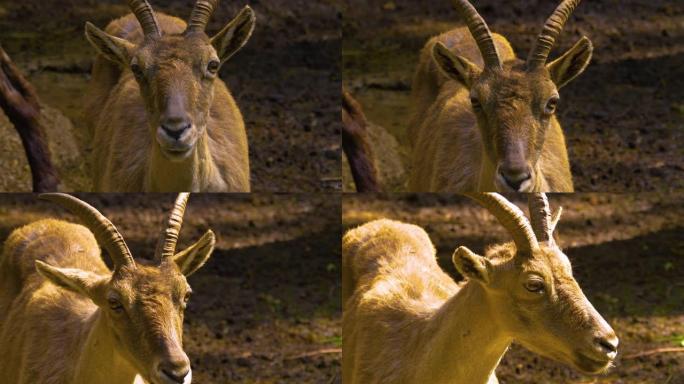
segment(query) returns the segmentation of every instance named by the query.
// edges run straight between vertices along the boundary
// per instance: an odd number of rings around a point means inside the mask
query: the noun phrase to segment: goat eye
[[[476,97],[471,97],[470,100],[471,104],[473,108],[473,109],[477,110],[481,109],[481,105],[479,99]]]
[[[216,60],[211,60],[208,64],[207,69],[209,73],[216,74],[218,71],[220,66],[220,62]]]
[[[551,97],[553,98],[549,99],[547,103],[545,108],[545,112],[548,114],[553,114],[555,111],[557,107],[559,101],[559,97]]]
[[[114,312],[121,313],[123,310],[123,306],[118,300],[114,299],[109,299],[108,302],[110,309],[114,311]]]
[[[536,279],[531,279],[533,280],[528,280],[525,284],[525,288],[529,291],[535,293],[540,293],[544,291],[545,289],[545,284],[542,280]]]

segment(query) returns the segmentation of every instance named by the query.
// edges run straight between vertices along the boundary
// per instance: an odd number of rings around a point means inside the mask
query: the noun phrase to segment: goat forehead
[[[173,60],[187,63],[191,63],[204,56],[207,49],[207,44],[198,39],[188,39],[176,36],[171,36],[170,38],[159,40],[152,50],[152,54],[158,62],[172,61]]]
[[[186,285],[183,276],[170,268],[163,268],[143,265],[139,265],[129,278],[126,284],[134,295],[139,298],[159,296],[169,296],[178,293],[184,289]]]
[[[560,279],[570,279],[574,280],[572,276],[572,268],[568,257],[556,246],[552,247],[544,246],[540,255],[546,265],[548,265],[555,278]]]

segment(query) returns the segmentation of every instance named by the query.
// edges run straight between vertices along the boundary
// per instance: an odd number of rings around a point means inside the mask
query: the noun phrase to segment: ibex
[[[86,115],[92,139],[94,187],[96,191],[151,192],[157,191],[246,192],[250,190],[248,143],[242,116],[226,85],[218,76],[222,65],[246,43],[254,29],[255,15],[248,5],[214,37],[209,38],[204,29],[219,0],[198,0],[187,24],[180,19],[163,14],[156,14],[146,0],[127,0],[133,14],[111,22],[104,32],[90,23],[86,23],[86,37],[99,52],[93,68],[93,74],[86,107]]]
[[[529,197],[530,220],[513,204],[496,194],[471,194],[472,198],[488,209],[509,232],[514,242],[492,246],[483,257],[459,246],[452,258],[455,267],[467,280],[459,285],[440,269],[436,261],[435,249],[424,230],[416,226],[388,220],[378,220],[349,231],[343,238],[343,296],[344,304],[343,337],[344,341],[343,374],[347,384],[423,384],[470,384],[497,383],[495,368],[511,343],[516,341],[532,351],[590,373],[603,372],[610,367],[617,353],[618,340],[614,331],[588,301],[573,276],[569,260],[556,243],[553,234],[560,212],[552,220],[547,199],[542,193]]]
[[[500,191],[541,192],[573,192],[573,184],[563,132],[555,114],[560,99],[558,91],[585,70],[592,56],[593,46],[588,38],[582,37],[570,50],[554,61],[547,63],[548,56],[564,25],[580,0],[564,0],[548,18],[526,61],[516,58],[510,43],[501,35],[491,33],[484,20],[467,0],[452,0],[466,27],[457,28],[431,39],[424,48],[413,81],[414,116],[409,131],[413,144],[413,165],[410,186],[413,191],[488,192]]]
[[[0,262],[0,369],[4,382],[16,384],[83,384],[96,383],[119,384],[145,383],[158,384],[190,384],[192,378],[190,361],[182,347],[184,311],[192,292],[185,278],[204,265],[214,248],[215,240],[213,232],[208,231],[197,243],[176,254],[176,246],[188,197],[186,193],[179,196],[164,228],[156,249],[154,261],[135,260],[123,238],[114,225],[92,206],[71,196],[59,194],[49,194],[41,196],[66,208],[81,220],[84,226],[52,219],[37,221],[14,231],[6,241]],[[108,253],[113,265],[113,272],[103,263],[100,247]]]

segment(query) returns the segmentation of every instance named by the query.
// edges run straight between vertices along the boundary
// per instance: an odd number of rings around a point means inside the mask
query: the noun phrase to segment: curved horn
[[[477,202],[493,214],[497,219],[508,231],[512,236],[518,250],[531,255],[532,250],[538,247],[537,239],[528,221],[521,210],[515,205],[507,200],[502,196],[496,193],[467,193],[466,195]]]
[[[190,193],[180,193],[177,198],[163,230],[157,246],[156,252],[161,262],[167,258],[175,255],[176,246],[183,220],[184,213],[186,208]]]
[[[552,231],[553,228],[551,218],[551,213],[547,196],[543,193],[528,194],[528,203],[530,214],[530,221],[534,232],[539,242],[546,242],[551,246],[554,242]]]
[[[475,40],[483,58],[485,64],[485,68],[500,69],[502,65],[491,34],[488,26],[481,16],[468,0],[453,0],[453,4],[459,14],[466,24],[471,34]]]
[[[576,7],[577,7],[581,0],[564,0],[555,10],[552,15],[548,18],[529,55],[527,63],[528,69],[533,70],[545,65],[545,64],[557,38],[560,34],[565,24]]]
[[[135,262],[129,249],[122,236],[111,222],[94,207],[75,197],[66,194],[58,193],[51,193],[47,194],[41,194],[39,198],[58,204],[65,208],[78,217],[83,223],[94,235],[97,241],[109,254],[113,262],[115,267],[126,266],[135,268]]]
[[[191,14],[186,32],[204,32],[210,18],[215,9],[218,4],[218,0],[198,0],[195,5]]]
[[[145,37],[150,36],[156,37],[161,36],[161,31],[154,11],[147,0],[128,0],[128,4],[134,15],[135,15],[141,26]]]

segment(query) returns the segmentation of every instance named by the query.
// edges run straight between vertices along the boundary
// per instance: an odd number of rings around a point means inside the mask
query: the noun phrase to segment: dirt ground
[[[684,183],[684,2],[664,0],[595,0],[582,2],[566,25],[552,56],[563,52],[583,35],[589,36],[595,47],[593,59],[586,72],[560,91],[562,100],[559,109],[559,117],[565,132],[576,190],[585,192],[664,191],[680,189]],[[420,50],[430,37],[461,24],[449,1],[435,0],[418,1],[406,0],[346,0],[343,25],[343,82],[364,106],[368,119],[385,127],[403,143],[405,152],[410,152],[405,130],[409,114],[411,80]],[[518,0],[504,2],[497,0],[472,1],[493,30],[508,37],[519,57],[525,58],[544,21],[560,1]]]
[[[221,2],[207,29],[210,34],[218,31],[248,2],[257,13],[257,26],[251,39],[245,47],[223,67],[221,76],[231,90],[245,118],[249,140],[253,191],[282,192],[340,190],[340,121],[339,110],[341,26],[339,6],[335,0],[306,1],[302,0],[269,0],[259,1]],[[79,161],[74,161],[72,153],[53,148],[65,190],[90,191],[90,177],[84,162],[82,103],[94,51],[84,37],[84,23],[89,20],[103,29],[110,21],[129,12],[124,0],[51,0],[48,7],[43,0],[27,0],[20,2],[0,1],[0,43],[37,88],[44,103],[60,111],[72,124],[54,124],[47,128],[54,131],[53,136],[79,143]],[[29,191],[30,176],[18,138],[10,125],[0,116],[0,133],[9,138],[0,158],[5,170],[0,177],[0,187],[6,191]],[[190,0],[151,1],[156,10],[184,18],[189,16],[194,1]]]
[[[218,243],[212,257],[202,269],[188,279],[194,292],[186,312],[184,334],[185,349],[193,364],[193,383],[340,383],[341,312],[340,301],[340,202],[338,197],[323,196],[221,195],[195,195],[190,198],[178,248],[190,245],[210,227],[217,233]],[[134,255],[139,258],[150,257],[153,252],[163,219],[173,202],[174,195],[79,195],[82,199],[96,206],[113,221],[125,238]],[[76,220],[62,209],[30,195],[2,195],[0,199],[0,238],[5,239],[13,228],[46,217]]]
[[[501,384],[587,384],[592,383],[615,384],[684,384],[684,353],[660,353],[642,357],[629,356],[654,349],[684,346],[684,241],[681,235],[684,228],[684,194],[652,194],[612,195],[593,194],[555,195],[550,198],[552,207],[562,206],[564,210],[558,229],[559,243],[571,260],[575,276],[587,297],[615,329],[620,339],[620,347],[616,366],[605,376],[587,376],[514,345],[504,357],[497,371]],[[473,202],[461,197],[433,195],[373,196],[347,196],[343,198],[343,226],[345,230],[374,219],[389,218],[417,224],[426,229],[437,249],[440,265],[457,279],[457,274],[449,257],[458,246],[464,245],[481,254],[487,245],[512,240],[495,218]],[[524,201],[516,201],[526,211]]]

